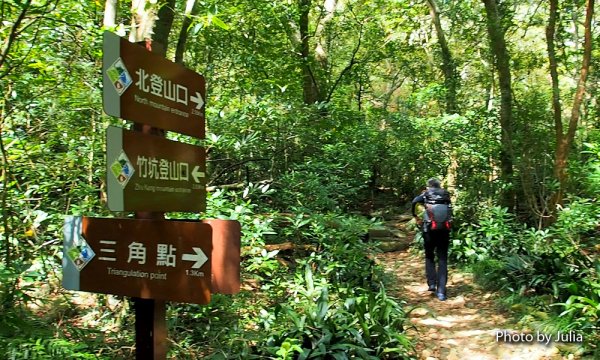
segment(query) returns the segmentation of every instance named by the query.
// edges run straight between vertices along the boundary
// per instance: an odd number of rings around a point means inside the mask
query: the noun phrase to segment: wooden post
[[[136,353],[136,360],[147,360],[151,359],[158,360],[165,360],[167,352],[166,335],[167,335],[166,314],[166,306],[165,302],[152,299],[133,298],[135,310]]]
[[[167,334],[166,315],[166,302],[150,299],[133,298],[135,311],[136,355],[136,360],[166,360],[167,350],[166,338]],[[145,134],[150,134],[164,137],[164,131],[150,126],[134,123],[133,130],[141,132]],[[142,219],[147,219],[164,220],[164,213],[160,212],[135,212],[135,218]]]

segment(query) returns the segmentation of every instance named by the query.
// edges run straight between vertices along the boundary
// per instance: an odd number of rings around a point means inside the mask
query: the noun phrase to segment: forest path
[[[416,358],[428,360],[482,360],[509,359],[546,360],[563,359],[557,347],[552,344],[546,345],[537,341],[536,332],[532,333],[533,341],[517,343],[513,342],[496,341],[497,331],[506,331],[510,334],[518,335],[523,334],[510,320],[510,316],[496,305],[494,299],[498,295],[484,290],[474,282],[472,274],[461,272],[450,265],[447,291],[448,301],[441,302],[427,288],[424,271],[424,260],[422,252],[418,252],[408,246],[414,239],[414,231],[406,229],[408,216],[401,216],[386,223],[386,227],[397,233],[399,231],[404,232],[403,250],[382,253],[377,256],[378,260],[393,278],[392,282],[389,286],[390,294],[405,301],[404,308],[407,311],[414,308],[408,315],[413,326],[407,332],[416,342]],[[564,359],[573,359],[573,357],[564,357]]]

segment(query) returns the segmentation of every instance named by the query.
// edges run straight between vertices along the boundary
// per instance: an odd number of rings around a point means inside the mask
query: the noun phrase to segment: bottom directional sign
[[[63,285],[66,289],[169,301],[203,304],[210,303],[211,274],[212,230],[210,225],[199,222],[129,219],[78,217],[69,216],[65,219],[64,234]]]

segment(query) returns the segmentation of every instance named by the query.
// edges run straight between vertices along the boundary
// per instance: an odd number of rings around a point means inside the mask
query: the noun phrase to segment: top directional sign
[[[103,97],[104,111],[109,115],[200,138],[205,138],[205,100],[206,88],[204,76],[149,51],[142,46],[132,43],[110,32],[105,31],[103,41]]]

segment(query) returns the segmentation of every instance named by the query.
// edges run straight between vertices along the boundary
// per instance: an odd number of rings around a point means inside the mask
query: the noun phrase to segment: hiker
[[[435,292],[437,297],[441,301],[447,300],[446,290],[447,276],[447,261],[452,211],[450,196],[447,190],[443,189],[439,180],[435,178],[432,178],[427,181],[427,186],[426,190],[412,200],[412,213],[421,229],[424,241],[425,257],[425,268],[428,287],[428,291]],[[423,219],[419,218],[415,211],[418,203],[425,205],[425,209]],[[436,272],[435,253],[437,253],[438,266]]]

